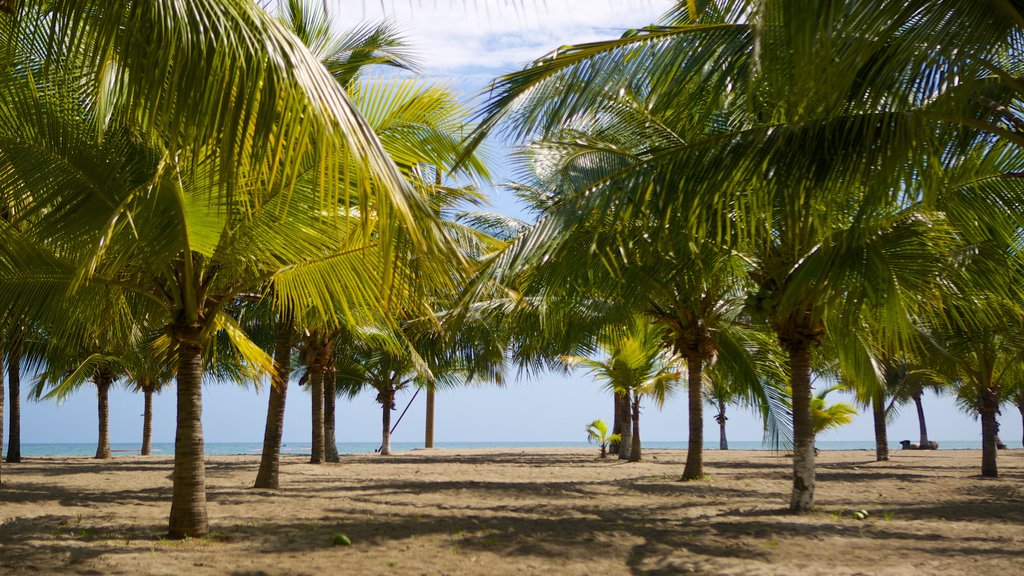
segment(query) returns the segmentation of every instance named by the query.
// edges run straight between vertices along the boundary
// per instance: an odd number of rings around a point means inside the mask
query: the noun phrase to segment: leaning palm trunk
[[[8,358],[9,392],[8,396],[10,421],[9,428],[8,450],[6,460],[8,462],[16,463],[21,462],[20,423],[20,348],[16,345],[12,348]]]
[[[328,353],[324,369],[323,397],[324,401],[324,423],[325,461],[333,463],[340,462],[336,438],[336,373],[333,354]]]
[[[638,391],[634,391],[632,407],[632,434],[630,451],[628,460],[631,462],[639,462],[641,459],[641,448],[639,423],[640,417],[640,395]]]
[[[94,382],[97,389],[98,409],[98,441],[95,459],[111,459],[111,452],[109,440],[109,390],[112,380],[109,375],[102,372],[95,373]]]
[[[290,320],[282,316],[278,321],[276,332],[274,356],[274,374],[268,402],[268,409],[260,465],[254,487],[258,488],[275,489],[279,488],[279,473],[281,444],[282,440],[288,381],[290,376],[292,339],[292,328]]]
[[[178,351],[179,355],[177,375],[177,414],[172,503],[169,524],[170,537],[178,538],[206,536],[209,530],[206,504],[204,446],[202,426],[202,347],[198,342],[198,329],[193,337],[179,343]]]
[[[151,441],[152,433],[153,409],[153,398],[154,390],[151,383],[143,387],[144,399],[144,420],[142,445],[140,455],[145,456],[151,455],[152,451]]]
[[[986,477],[998,477],[997,460],[997,435],[998,431],[997,414],[999,401],[998,394],[992,386],[983,386],[979,398],[979,406],[982,428],[982,457],[981,476]]]
[[[630,399],[628,393],[615,394],[621,406],[619,413],[619,426],[621,438],[619,445],[618,456],[620,460],[629,460],[632,447],[633,428],[630,415]]]
[[[728,419],[726,415],[726,405],[724,401],[720,400],[718,402],[718,413],[715,417],[720,429],[720,450],[728,450],[728,443],[726,433],[726,423]]]
[[[794,464],[793,485],[790,506],[791,510],[797,512],[807,512],[812,510],[814,503],[815,472],[814,433],[812,424],[811,409],[811,342],[798,336],[786,346],[789,358],[792,394],[794,448]]]
[[[318,362],[314,362],[309,367],[309,379],[312,396],[312,446],[310,463],[315,464],[323,463],[325,458],[324,417],[324,379],[323,366]]]
[[[687,360],[688,376],[689,426],[688,449],[682,480],[694,480],[703,477],[703,376],[702,372],[703,360],[698,357],[690,356]]]
[[[886,411],[884,393],[880,391],[872,395],[871,401],[874,421],[874,428],[876,447],[876,461],[889,461],[886,419]]]
[[[920,434],[919,446],[924,449],[928,446],[929,442],[926,424],[925,415],[923,408],[922,397],[922,390],[918,390],[911,395],[915,404],[918,417]]]

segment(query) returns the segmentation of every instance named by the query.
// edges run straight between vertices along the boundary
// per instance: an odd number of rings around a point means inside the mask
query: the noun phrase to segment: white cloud
[[[407,33],[416,51],[426,64],[428,74],[434,76],[459,76],[466,82],[466,76],[492,77],[498,73],[512,71],[560,46],[617,37],[626,29],[640,27],[654,22],[674,4],[673,0],[334,0],[328,3],[335,17],[347,28],[361,21],[392,17]]]

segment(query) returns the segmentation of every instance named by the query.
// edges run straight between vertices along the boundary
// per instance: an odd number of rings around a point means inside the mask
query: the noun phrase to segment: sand
[[[234,575],[365,574],[839,574],[984,574],[1008,576],[1024,572],[1024,450],[1000,452],[1000,479],[979,478],[979,451],[896,452],[889,463],[876,463],[869,451],[822,452],[819,458],[816,512],[795,517],[785,512],[789,491],[788,459],[768,452],[706,452],[708,478],[695,482],[678,482],[686,453],[674,450],[649,450],[638,465],[596,458],[597,449],[531,449],[527,450],[421,450],[384,458],[373,455],[344,456],[341,464],[312,466],[296,455],[283,459],[281,491],[251,490],[258,462],[253,456],[211,457],[208,461],[208,492],[212,537],[182,541],[163,540],[169,508],[171,459],[163,457],[120,457],[107,463],[83,458],[35,458],[3,467],[4,486],[0,490],[0,574],[230,574]],[[349,536],[351,546],[331,545],[337,532]],[[867,520],[853,519],[851,510],[868,509]]]

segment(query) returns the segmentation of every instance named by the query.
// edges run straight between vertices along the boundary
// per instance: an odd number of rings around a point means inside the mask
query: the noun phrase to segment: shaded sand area
[[[4,466],[0,505],[0,574],[295,574],[944,574],[1024,574],[1024,451],[1000,452],[1000,479],[981,480],[979,451],[895,452],[890,463],[874,463],[872,451],[824,452],[819,456],[818,512],[797,518],[784,513],[789,491],[788,459],[765,452],[707,452],[708,478],[699,482],[679,483],[685,452],[652,449],[640,465],[597,460],[596,449],[534,449],[526,450],[419,450],[384,459],[373,455],[345,456],[343,464],[311,466],[301,457],[285,457],[280,492],[250,489],[258,465],[255,456],[213,457],[207,460],[212,537],[181,542],[162,540],[171,496],[170,458],[124,457],[107,463],[78,458],[44,458]],[[336,532],[349,536],[352,546],[331,546]],[[853,519],[850,510],[869,509],[868,520]]]

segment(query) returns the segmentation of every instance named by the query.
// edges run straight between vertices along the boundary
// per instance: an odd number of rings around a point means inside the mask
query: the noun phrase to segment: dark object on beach
[[[904,440],[900,442],[900,443],[903,450],[937,450],[939,446],[938,442],[934,441],[928,441],[924,446],[920,446],[917,444],[915,444],[908,440]]]

